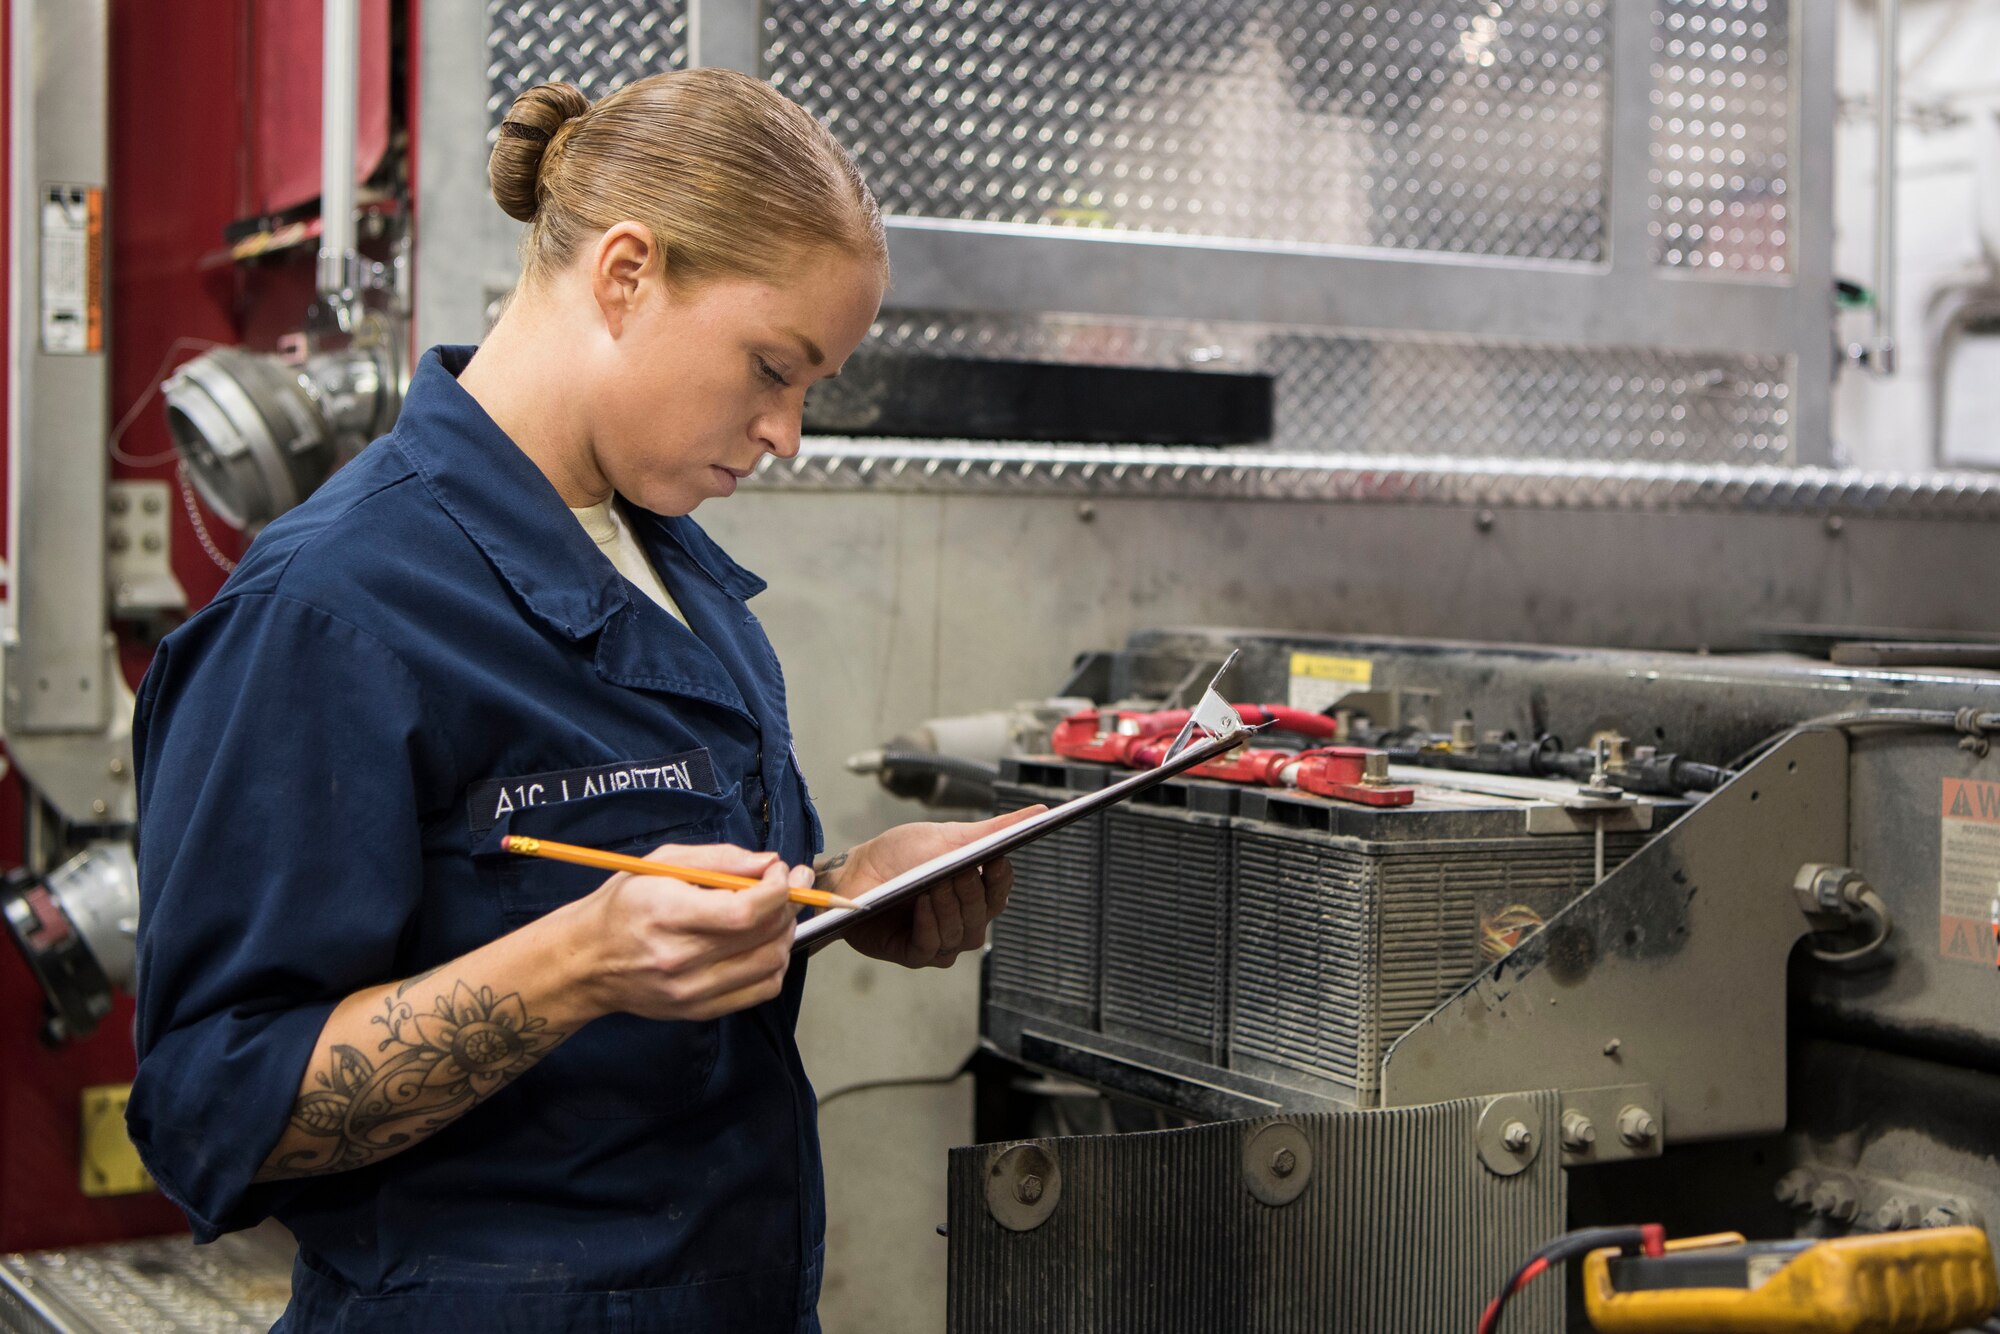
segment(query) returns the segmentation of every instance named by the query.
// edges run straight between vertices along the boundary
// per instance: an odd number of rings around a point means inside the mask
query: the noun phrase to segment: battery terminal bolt
[[[1960,1199],[1951,1198],[1932,1208],[1922,1216],[1917,1226],[1927,1229],[1960,1226],[1984,1227],[1984,1222],[1979,1212]]]
[[[1811,1198],[1812,1211],[1838,1222],[1849,1222],[1855,1219],[1858,1213],[1858,1201],[1854,1190],[1848,1182],[1830,1178],[1821,1184]]]
[[[1797,1208],[1808,1208],[1818,1180],[1809,1170],[1795,1169],[1788,1172],[1775,1183],[1773,1190],[1774,1197],[1780,1202]]]
[[[1875,1228],[1882,1231],[1897,1231],[1919,1226],[1920,1212],[1918,1207],[1905,1201],[1899,1197],[1892,1196],[1876,1208],[1871,1215],[1871,1220]]]

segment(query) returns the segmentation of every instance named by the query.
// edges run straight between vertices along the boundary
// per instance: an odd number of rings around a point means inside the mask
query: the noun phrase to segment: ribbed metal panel
[[[1272,1063],[1358,1088],[1372,1063],[1363,1029],[1378,1005],[1379,981],[1372,959],[1377,932],[1370,859],[1296,834],[1246,830],[1237,839],[1238,930],[1233,979],[1229,1052],[1262,1057]]]
[[[1093,1029],[1097,1025],[1100,953],[1099,885],[1102,871],[1104,816],[1087,818],[1027,845],[1010,856],[1015,878],[1007,912],[994,921],[987,982],[993,999],[1025,1014],[1040,1014]],[[996,786],[996,813],[1041,803],[1054,805],[1076,794],[1056,789],[1003,783]]]
[[[1120,808],[1107,814],[1105,834],[1101,1018],[1104,1031],[1144,1039],[1171,1052],[1219,1062],[1225,1037],[1231,898],[1231,833],[1228,818],[1162,809]]]
[[[1516,1177],[1495,1177],[1476,1158],[1475,1133],[1482,1102],[1464,1101],[1413,1108],[1289,1117],[1312,1145],[1312,1174],[1303,1194],[1287,1206],[1269,1207],[1251,1196],[1242,1167],[1245,1140],[1265,1122],[1240,1120],[1165,1132],[1038,1141],[1059,1160],[1063,1193],[1049,1220],[1031,1232],[1008,1232],[989,1216],[984,1195],[988,1165],[999,1146],[972,1146],[952,1152],[949,1173],[948,1329],[954,1334],[1214,1334],[1324,1334],[1328,1331],[1439,1334],[1472,1329],[1485,1303],[1527,1252],[1564,1228],[1565,1194],[1558,1153],[1542,1153]],[[1508,1334],[1556,1334],[1562,1318],[1560,1284],[1532,1285],[1508,1307]],[[1554,1124],[1558,1100],[1547,1092],[1532,1097],[1543,1127]]]
[[[1481,968],[1481,915],[1522,904],[1543,915],[1589,888],[1594,876],[1594,846],[1588,835],[1401,845],[1270,829],[1241,830],[1236,841],[1236,939],[1231,968],[1230,1064],[1255,1069],[1255,1062],[1343,1085],[1365,1099],[1378,1089],[1380,1062],[1389,1044],[1467,982]],[[1644,835],[1620,834],[1607,838],[1607,869],[1617,866],[1643,843]]]

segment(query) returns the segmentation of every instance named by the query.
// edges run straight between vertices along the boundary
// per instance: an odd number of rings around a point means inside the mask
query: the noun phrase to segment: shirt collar
[[[602,556],[546,476],[456,381],[476,350],[473,346],[439,346],[425,353],[412,377],[393,437],[438,501],[483,552],[536,616],[573,639],[597,633],[628,601],[623,579],[605,579]],[[721,588],[745,600],[765,588],[764,582],[735,563],[689,518],[660,516],[633,507],[634,517],[659,532]]]

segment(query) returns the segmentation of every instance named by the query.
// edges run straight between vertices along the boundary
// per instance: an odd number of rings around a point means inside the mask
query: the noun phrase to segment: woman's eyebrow
[[[810,363],[815,366],[823,365],[825,359],[824,354],[814,342],[803,334],[794,330],[786,330],[784,335],[797,341],[802,347]]]

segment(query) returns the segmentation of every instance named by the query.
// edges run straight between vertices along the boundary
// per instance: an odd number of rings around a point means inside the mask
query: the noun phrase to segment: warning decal
[[[1944,958],[1992,966],[1996,963],[1996,924],[2000,924],[2000,783],[1946,778],[1942,784],[1940,882],[1940,953]]]
[[[1295,652],[1291,654],[1288,702],[1292,707],[1322,712],[1349,694],[1368,690],[1372,680],[1372,660]]]
[[[42,189],[40,255],[41,299],[41,347],[45,353],[76,355],[103,352],[104,219],[102,187],[74,184],[46,184]]]

